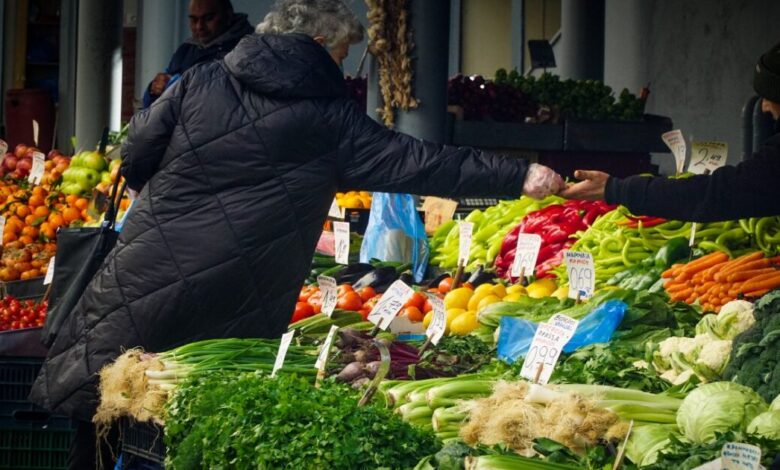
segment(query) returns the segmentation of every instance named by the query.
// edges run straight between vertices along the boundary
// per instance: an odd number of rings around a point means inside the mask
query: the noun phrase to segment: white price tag
[[[6,221],[5,217],[1,216],[0,217],[0,235],[1,237],[4,233],[4,229]],[[2,244],[2,242],[0,242],[0,247]]]
[[[569,279],[569,298],[579,298],[583,299],[591,297],[595,290],[595,272],[593,258],[590,253],[570,251],[565,251],[564,255]]]
[[[692,152],[691,163],[688,169],[691,172],[697,174],[709,174],[713,172],[717,169],[725,165],[728,157],[728,144],[724,142],[717,142],[712,141],[708,142],[693,142],[692,147]]]
[[[547,323],[540,323],[538,326],[521,370],[521,376],[532,381],[536,379],[538,373],[538,383],[545,384],[548,382],[560,355],[562,349],[571,337],[566,330]],[[541,373],[538,372],[540,367],[542,368]]]
[[[691,229],[689,239],[689,247],[693,247],[695,244],[695,239],[697,227],[697,223],[692,223],[691,225]]]
[[[326,316],[331,317],[337,304],[337,284],[334,278],[327,276],[319,275],[317,279],[320,291],[322,294],[322,307],[321,312]]]
[[[339,206],[336,199],[334,198],[330,207],[328,215],[330,217],[338,219],[344,219],[345,215],[345,208]]]
[[[329,353],[333,339],[335,335],[339,328],[337,325],[332,325],[328,334],[320,350],[315,366],[317,370],[324,370],[328,359]]]
[[[683,137],[682,133],[679,129],[663,133],[662,139],[672,152],[675,159],[676,173],[679,174],[683,173],[685,165],[686,155],[687,150],[685,141]]]
[[[462,221],[459,224],[459,253],[458,262],[464,266],[468,264],[473,234],[473,223]]]
[[[55,258],[54,256],[50,258],[48,265],[46,274],[43,283],[44,285],[48,285],[52,283],[53,279],[54,272],[55,266]]]
[[[33,155],[32,167],[28,176],[28,182],[35,185],[40,183],[44,174],[45,168],[45,155],[40,152],[34,152]]]
[[[278,370],[282,368],[286,355],[294,335],[294,330],[282,335],[279,348],[277,354],[276,359],[272,371],[271,377],[275,377]]]
[[[562,329],[562,330],[566,332],[567,338],[567,342],[575,334],[579,321],[565,315],[559,313],[554,315],[549,319],[547,323]]]
[[[518,236],[514,260],[511,269],[510,273],[512,277],[519,277],[522,271],[527,278],[534,274],[538,256],[542,241],[541,235],[520,233]]]
[[[33,140],[34,144],[37,148],[38,145],[39,133],[40,128],[39,124],[37,120],[33,119],[32,121],[33,133]]]
[[[450,221],[453,217],[458,205],[456,201],[428,196],[422,204],[422,209],[425,214],[425,228],[427,233],[432,233],[440,226],[446,222]]]
[[[390,286],[368,315],[368,320],[383,330],[387,328],[407,301],[413,294],[414,290],[401,280],[397,280]]]
[[[446,329],[446,322],[447,316],[443,300],[435,296],[428,296],[428,300],[431,304],[433,308],[433,317],[426,331],[426,335],[430,340],[432,344],[437,345],[444,334]]]
[[[347,222],[334,222],[333,224],[335,245],[335,261],[340,264],[346,265],[349,264],[350,231],[350,224]]]
[[[750,444],[729,442],[724,445],[722,449],[721,458],[724,470],[757,470],[761,468],[760,464],[762,452],[760,448]]]
[[[4,161],[6,154],[8,150],[8,144],[0,138],[0,165],[2,165]]]

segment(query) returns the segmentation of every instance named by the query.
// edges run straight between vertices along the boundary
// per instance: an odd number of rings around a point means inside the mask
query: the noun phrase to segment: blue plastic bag
[[[424,226],[417,212],[414,197],[408,194],[398,194],[380,193],[374,192],[373,196],[370,214],[360,253],[360,261],[366,263],[373,259],[378,259],[384,261],[395,261],[412,263],[414,279],[418,282],[422,281],[426,270],[429,253],[428,241]]]
[[[628,307],[623,301],[611,300],[600,305],[580,321],[574,335],[563,348],[563,352],[570,353],[581,347],[591,344],[608,342],[621,321]],[[529,349],[537,328],[537,324],[520,318],[506,316],[501,318],[497,351],[499,359],[511,364],[525,356]]]

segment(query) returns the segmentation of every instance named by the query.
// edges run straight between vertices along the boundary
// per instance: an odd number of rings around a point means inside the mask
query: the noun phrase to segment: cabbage
[[[647,425],[636,426],[630,436],[626,446],[626,456],[639,467],[641,467],[653,464],[658,459],[658,454],[668,446],[672,435],[679,437],[676,425],[664,424],[649,424]]]
[[[755,434],[759,436],[780,442],[780,411],[775,410],[771,410],[760,414],[751,421],[747,428],[747,432],[751,434]]]
[[[780,411],[780,395],[778,395],[772,402],[770,405],[770,410],[776,411]]]
[[[697,443],[706,443],[715,439],[715,434],[735,428],[743,432],[749,423],[759,414],[768,409],[763,399],[754,391],[748,387],[731,382],[715,382],[699,386],[686,397],[678,410],[677,417],[677,423],[680,430],[687,439]]]

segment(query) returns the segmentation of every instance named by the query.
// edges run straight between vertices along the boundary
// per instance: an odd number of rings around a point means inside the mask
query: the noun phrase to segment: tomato
[[[320,313],[322,309],[322,291],[317,291],[309,297],[308,303],[312,307],[315,314]]]
[[[360,288],[359,294],[361,298],[362,301],[365,302],[377,295],[376,294],[376,292],[374,288],[369,286],[361,289]]]
[[[369,313],[370,313],[371,309],[370,308],[366,308],[365,307],[358,311],[362,317],[364,321],[367,321]]]
[[[438,286],[438,290],[441,294],[445,294],[449,292],[452,288],[452,284],[453,280],[452,277],[447,277],[443,279],[442,279],[439,284]]]
[[[418,309],[422,309],[427,299],[425,295],[419,292],[414,292],[413,294],[407,301],[404,305],[404,307],[414,307]]]
[[[314,315],[314,311],[313,307],[309,304],[305,302],[297,302],[295,308],[293,315],[290,322],[293,323],[311,316]]]
[[[304,286],[301,290],[298,299],[299,302],[307,302],[311,296],[315,293],[319,291],[318,287],[314,286]]]
[[[415,322],[419,322],[423,320],[424,316],[423,312],[419,308],[412,306],[408,306],[410,307],[405,307],[402,311],[401,315],[406,315],[410,321]]]
[[[352,291],[346,293],[338,299],[337,308],[345,310],[358,311],[363,307],[363,302],[360,297],[356,292]]]
[[[383,294],[377,294],[377,295],[371,298],[364,303],[363,307],[365,308],[372,309],[381,298]]]
[[[429,299],[426,299],[424,304],[422,310],[423,313],[427,313],[433,310],[433,307]]]
[[[349,284],[342,284],[338,286],[337,291],[337,296],[340,298],[345,295],[345,294],[350,292],[354,292],[354,291],[353,287]]]

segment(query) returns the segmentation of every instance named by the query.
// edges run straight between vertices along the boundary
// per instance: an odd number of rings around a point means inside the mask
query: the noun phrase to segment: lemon
[[[476,310],[476,311],[480,311],[481,310],[488,305],[495,303],[502,301],[500,300],[502,299],[495,295],[490,295],[485,297],[480,301]]]
[[[491,290],[491,293],[499,298],[502,298],[507,295],[507,291],[505,286],[502,284],[495,284]]]
[[[520,284],[516,284],[506,288],[506,292],[508,295],[513,294],[520,293],[518,294],[523,294],[527,293],[525,287]]]
[[[423,326],[427,329],[433,318],[434,312],[433,310],[432,310],[425,314],[423,321]]]
[[[469,301],[473,294],[473,290],[466,288],[458,288],[451,291],[445,296],[444,301],[445,308],[449,310],[452,308],[467,309]]]
[[[479,325],[477,321],[477,316],[475,312],[466,312],[456,317],[452,322],[450,326],[450,334],[457,335],[466,335],[472,332]]]
[[[527,295],[520,293],[512,293],[505,296],[502,300],[502,301],[507,302],[515,302],[519,301],[524,297]]]
[[[542,279],[538,279],[532,283],[538,285],[547,289],[551,292],[553,292],[558,287],[554,280],[553,280],[549,278],[540,278]]]
[[[445,330],[449,332],[451,323],[459,316],[466,313],[466,310],[461,308],[454,308],[452,309],[448,309],[446,313],[447,317],[446,318],[446,326]]]
[[[544,278],[537,280],[530,284],[526,289],[529,297],[534,298],[550,297],[557,288],[557,286],[553,280]]]
[[[489,283],[485,283],[478,286],[474,289],[474,295],[479,295],[483,297],[491,293],[492,289],[493,289],[494,285]]]
[[[568,296],[568,287],[567,285],[563,285],[554,291],[551,296],[559,299],[562,300],[566,299]]]

